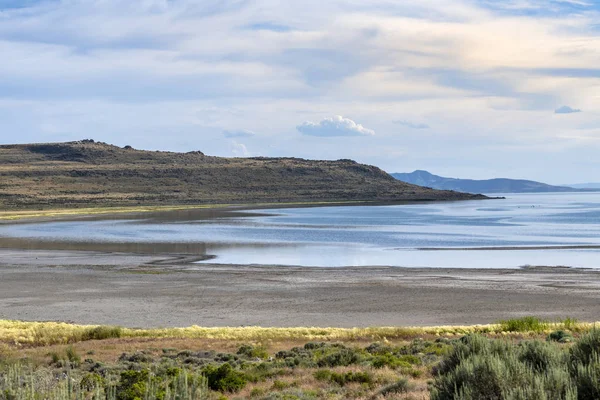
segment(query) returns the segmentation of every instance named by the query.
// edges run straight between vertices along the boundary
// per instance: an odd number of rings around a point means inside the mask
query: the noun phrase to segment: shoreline
[[[233,204],[206,204],[151,206],[119,206],[79,208],[53,208],[45,210],[39,209],[26,210],[8,209],[0,210],[0,224],[27,222],[65,221],[91,218],[130,217],[141,216],[146,217],[150,215],[182,211],[192,211],[203,212],[213,217],[217,214],[227,215],[242,211],[248,211],[266,209],[302,208],[319,207],[368,206],[383,206],[421,204],[491,200],[502,200],[506,197],[487,197],[483,198],[455,200],[404,200],[392,201],[370,200],[344,201],[287,202],[268,202]]]
[[[342,328],[378,326],[432,326],[484,324],[527,315],[553,320],[569,317],[584,321],[600,321],[600,270],[552,267],[533,267],[518,269],[466,269],[375,267],[342,267],[334,268],[192,264],[175,254],[161,255],[79,251],[9,250],[0,248],[0,320],[63,321],[85,324],[148,328],[197,325],[207,327],[240,326],[286,327],[293,326],[336,326]]]

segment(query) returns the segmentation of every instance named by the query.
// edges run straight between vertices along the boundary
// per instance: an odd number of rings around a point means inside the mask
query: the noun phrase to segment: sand
[[[500,319],[530,315],[553,319],[572,317],[586,321],[600,321],[600,271],[563,268],[532,268],[511,270],[461,269],[413,269],[394,267],[322,268],[193,264],[194,258],[92,251],[23,250],[0,249],[0,319],[15,319],[33,321],[64,321],[87,324],[112,324],[130,327],[203,326],[310,326],[333,327],[458,325],[496,322]]]

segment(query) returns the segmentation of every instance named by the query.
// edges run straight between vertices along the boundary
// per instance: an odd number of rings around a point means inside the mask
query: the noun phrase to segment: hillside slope
[[[570,187],[554,186],[538,182],[527,180],[508,179],[502,178],[483,180],[460,179],[443,177],[432,174],[426,171],[418,170],[411,173],[391,173],[393,177],[403,182],[442,190],[453,190],[470,193],[524,193],[547,192],[572,192],[578,190]]]
[[[224,158],[207,156],[200,152],[179,153],[144,151],[85,140],[66,143],[16,145],[0,145],[0,208],[69,207],[97,205],[129,205],[278,202],[313,201],[396,201],[455,200],[476,198],[476,196],[448,191],[437,191],[400,182],[376,167],[357,163],[351,160],[319,161],[289,158]]]

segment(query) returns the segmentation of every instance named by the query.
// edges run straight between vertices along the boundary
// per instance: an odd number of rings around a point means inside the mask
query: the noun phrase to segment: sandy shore
[[[366,326],[407,326],[486,323],[505,318],[527,315],[535,315],[551,319],[569,317],[590,321],[600,321],[600,271],[559,268],[533,268],[517,270],[370,268],[316,268],[206,265],[191,264],[189,258],[86,251],[14,250],[0,249],[0,319],[53,320],[95,324],[114,324],[133,327],[187,326],[195,324],[205,326],[330,326],[343,327]]]

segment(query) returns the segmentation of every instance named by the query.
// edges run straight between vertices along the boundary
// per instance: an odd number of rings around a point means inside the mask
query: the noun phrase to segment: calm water
[[[417,267],[454,267],[509,268],[529,265],[568,266],[600,268],[600,193],[557,193],[547,194],[507,195],[507,200],[493,200],[412,205],[331,207],[261,210],[262,216],[244,216],[210,219],[195,219],[192,214],[173,213],[171,218],[135,220],[108,220],[41,223],[0,226],[0,237],[19,238],[32,243],[43,241],[74,243],[117,243],[134,245],[170,243],[197,249],[217,257],[212,262],[231,264],[264,264],[322,266],[354,266],[383,265]],[[555,246],[599,246],[595,248],[555,249]]]

